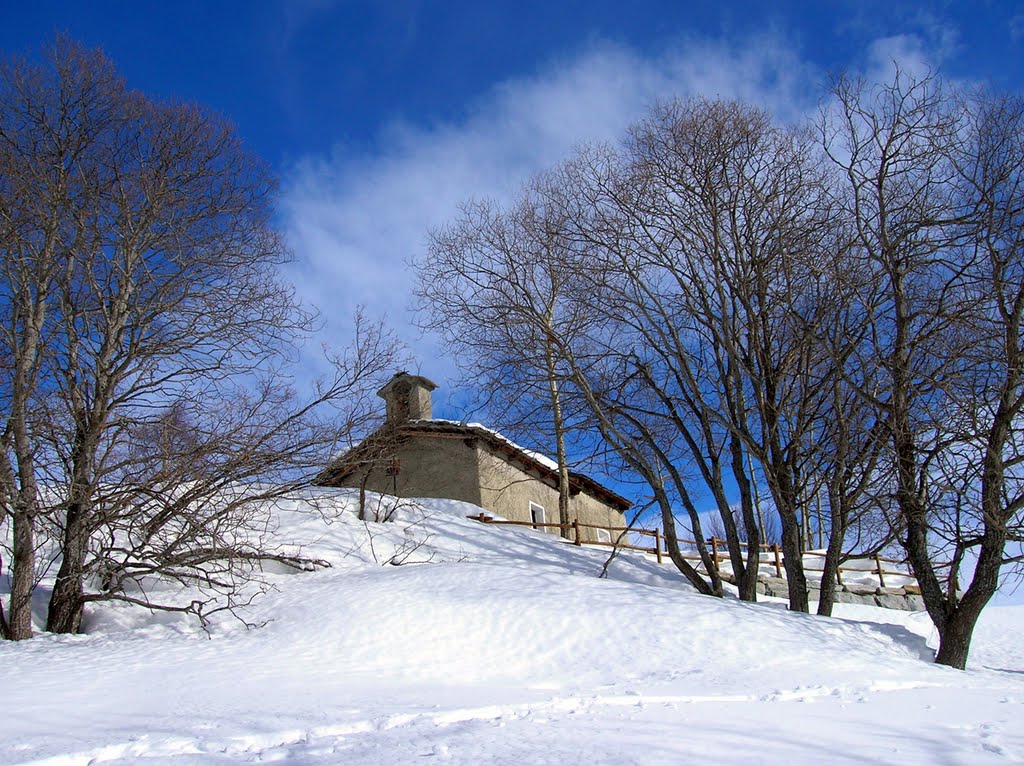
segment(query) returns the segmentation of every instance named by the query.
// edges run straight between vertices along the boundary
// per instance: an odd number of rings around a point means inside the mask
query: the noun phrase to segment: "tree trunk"
[[[701,548],[702,558],[709,573],[710,585],[690,563],[681,555],[671,504],[663,488],[654,481],[648,481],[653,491],[661,512],[666,548],[670,558],[677,568],[702,595],[723,596],[721,579],[716,568],[710,564],[710,559],[701,541],[696,542]],[[698,529],[696,536],[700,537]]]
[[[954,609],[947,609],[947,617],[941,625],[936,623],[939,634],[939,646],[935,662],[962,670],[966,668],[973,632],[980,614],[997,589],[1003,551],[1005,546],[1005,532],[990,527],[984,535],[978,560],[970,586]]]
[[[662,518],[666,548],[671,559],[678,569],[701,594],[721,597],[723,593],[720,577],[716,569],[708,574],[712,582],[710,586],[700,575],[698,571],[683,557],[679,548],[675,524],[671,512],[662,507]]]
[[[29,639],[33,636],[32,619],[32,594],[34,585],[35,565],[34,538],[34,518],[32,513],[24,509],[20,509],[13,514],[13,552],[10,603],[10,613],[8,623],[8,638],[15,640]]]
[[[47,631],[57,633],[76,633],[80,631],[84,602],[84,571],[88,537],[86,526],[87,513],[83,503],[73,502],[68,509],[65,525],[62,550],[63,554],[61,565],[58,571],[50,601],[47,620]]]
[[[49,604],[46,630],[56,633],[77,633],[80,629],[84,604],[84,576],[88,544],[93,522],[92,491],[93,441],[90,437],[89,419],[82,417],[75,440],[75,454],[72,460],[72,478],[67,505],[62,543],[62,559]]]
[[[12,575],[7,636],[15,641],[32,638],[32,594],[35,584],[35,526],[39,503],[35,458],[36,450],[29,432],[29,404],[36,381],[39,356],[39,341],[45,316],[45,291],[40,289],[31,308],[29,321],[25,323],[11,387],[7,428],[13,443],[17,474],[15,479],[15,467],[5,452],[3,460],[3,479],[9,498],[14,502],[13,523],[13,556],[11,564]],[[46,247],[40,260],[45,263],[52,253],[51,247]]]
[[[808,598],[806,580],[802,565],[802,556],[799,524],[793,514],[780,514],[782,530],[782,545],[790,606],[790,610],[804,612],[809,612]]]
[[[75,405],[77,423],[72,454],[71,486],[68,493],[67,510],[60,549],[61,558],[46,617],[46,630],[52,633],[78,633],[82,625],[82,610],[85,603],[85,562],[93,527],[93,469],[95,458],[95,444],[101,429],[102,418],[86,412],[81,389],[73,389],[71,394]]]
[[[357,517],[359,521],[366,521],[366,501],[367,485],[371,468],[367,469],[363,473],[360,479],[359,488],[359,493]]]
[[[559,495],[558,502],[560,533],[563,538],[570,539],[573,533],[569,526],[573,520],[570,515],[570,491],[566,449],[564,420],[558,383],[556,376],[553,342],[549,336],[545,344],[545,350],[549,392],[552,406],[552,412],[556,443],[556,457],[558,468],[558,487]]]
[[[835,600],[837,588],[837,578],[845,535],[844,512],[838,505],[841,501],[830,492],[831,521],[829,538],[821,576],[817,614],[824,616],[831,616]]]
[[[784,567],[786,572],[787,586],[791,611],[809,612],[806,578],[802,562],[802,546],[801,527],[798,517],[796,505],[796,491],[786,465],[777,465],[772,467],[769,483],[772,491],[781,525],[781,545],[784,557]]]
[[[962,670],[966,669],[967,662],[975,620],[956,619],[948,621],[940,633],[940,645],[935,659],[936,663]]]
[[[948,609],[946,619],[942,625],[937,625],[940,640],[935,662],[965,670],[973,632],[979,616],[997,589],[1007,535],[1006,526],[987,522],[970,586],[954,608]],[[1000,438],[1007,434],[1000,428],[1003,421],[996,417],[983,476],[982,509],[991,520],[997,518],[1001,505],[1001,490],[1005,483],[1001,451],[994,451],[991,446],[1001,444]],[[957,594],[951,593],[949,599],[955,599]]]
[[[939,647],[934,662],[962,670],[966,668],[973,633],[979,616],[998,586],[998,578],[1004,542],[994,542],[993,538],[1005,537],[998,533],[992,537],[987,534],[970,586],[955,608],[948,609],[945,622],[936,625],[939,635]]]
[[[13,550],[8,637],[14,640],[23,640],[33,637],[32,618],[32,595],[35,583],[35,520],[38,509],[38,492],[32,448],[25,419],[25,405],[23,399],[15,416],[13,432],[18,471],[17,488],[14,487],[13,471],[8,460],[4,460],[5,482],[11,486],[15,505],[13,516]]]
[[[747,538],[747,554],[745,563],[738,572],[736,578],[739,598],[744,601],[756,602],[761,539],[761,535],[756,516],[750,482],[745,470],[748,464],[745,460],[741,441],[736,435],[731,436],[732,467],[740,495],[741,511]]]

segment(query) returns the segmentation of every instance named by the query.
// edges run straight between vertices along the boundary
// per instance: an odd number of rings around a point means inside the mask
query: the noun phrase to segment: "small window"
[[[597,542],[602,543],[611,544],[612,540],[611,534],[609,530],[599,528],[596,530]]]
[[[539,528],[537,525],[546,523],[545,511],[543,507],[533,502],[530,502],[529,506],[531,521],[534,524],[534,528]]]

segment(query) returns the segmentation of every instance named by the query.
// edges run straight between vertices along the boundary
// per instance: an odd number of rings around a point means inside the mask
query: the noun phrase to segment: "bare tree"
[[[808,135],[775,126],[766,113],[738,104],[697,101],[662,105],[634,129],[623,151],[622,167],[613,178],[590,172],[590,206],[597,213],[578,227],[578,236],[589,243],[602,264],[589,270],[601,280],[593,286],[597,302],[616,330],[609,334],[604,353],[619,357],[622,379],[634,382],[614,402],[615,413],[630,418],[652,444],[662,450],[665,470],[674,477],[675,493],[693,517],[698,515],[681,465],[688,465],[708,491],[719,513],[742,598],[755,599],[759,534],[753,464],[766,481],[781,521],[792,609],[807,610],[807,593],[801,565],[801,522],[810,485],[816,444],[809,436],[824,406],[829,360],[816,347],[806,328],[823,309],[815,283],[808,276],[819,252],[834,240],[825,178]],[[742,521],[751,545],[743,548],[730,496],[737,487]],[[584,168],[601,167],[586,159]]]
[[[424,326],[439,331],[460,367],[487,393],[491,413],[503,429],[525,443],[539,447],[537,434],[551,434],[559,472],[559,520],[562,525],[570,524],[567,436],[573,429],[573,403],[567,393],[567,376],[557,353],[556,339],[574,336],[585,322],[586,305],[574,296],[575,265],[572,252],[562,246],[561,210],[545,194],[557,190],[542,176],[506,211],[488,202],[470,202],[463,207],[461,217],[451,225],[432,233],[430,245],[417,267],[421,316]],[[561,534],[570,535],[567,525]]]
[[[376,408],[368,396],[393,368],[400,347],[380,323],[370,323],[357,314],[352,345],[333,356],[334,372],[310,395],[300,395],[286,382],[285,371],[278,369],[253,370],[247,381],[225,381],[215,388],[181,388],[179,398],[164,408],[147,407],[141,412],[125,411],[96,465],[96,479],[90,496],[89,515],[79,521],[86,528],[87,548],[82,560],[80,605],[103,600],[118,600],[164,610],[192,613],[205,621],[211,612],[235,607],[252,596],[239,586],[259,579],[262,565],[269,560],[301,569],[324,565],[282,548],[275,537],[274,517],[267,511],[309,483],[331,452],[371,427]],[[202,597],[189,590],[184,601],[173,590],[148,588],[156,581],[199,587]]]
[[[110,73],[99,66],[99,56],[80,51],[53,54],[64,59],[65,69],[40,70],[17,58],[0,63],[0,258],[2,273],[2,319],[3,429],[0,439],[0,479],[4,514],[13,526],[10,614],[0,625],[8,638],[21,639],[31,637],[31,593],[36,580],[35,535],[38,515],[43,511],[38,482],[44,469],[35,433],[46,418],[40,411],[37,393],[52,387],[53,377],[44,357],[54,321],[54,291],[68,251],[80,241],[80,221],[93,193],[85,179],[93,166],[88,155],[100,141],[109,104],[101,96],[96,103],[85,103],[82,94],[110,89]]]
[[[622,148],[585,148],[536,186],[541,200],[523,198],[528,217],[542,209],[543,227],[506,226],[501,212],[479,218],[501,222],[502,236],[529,231],[535,238],[502,243],[506,269],[489,275],[502,285],[526,253],[555,252],[571,287],[561,311],[572,317],[572,299],[587,306],[581,325],[532,324],[555,357],[554,364],[608,447],[648,484],[673,547],[676,506],[686,509],[708,577],[681,561],[679,567],[701,592],[721,594],[721,582],[703,544],[694,491],[702,485],[717,508],[742,596],[752,599],[758,561],[741,550],[740,530],[746,531],[753,552],[760,532],[756,478],[762,477],[780,521],[792,609],[808,610],[801,555],[816,530],[818,546],[828,540],[820,612],[831,610],[837,566],[855,551],[879,552],[897,540],[905,549],[940,637],[939,662],[964,668],[974,622],[998,585],[1002,564],[1020,561],[1006,546],[1022,538],[1021,410],[1023,403],[1021,320],[1024,304],[1023,111],[1019,100],[956,91],[934,77],[913,78],[898,70],[890,83],[876,86],[841,78],[834,82],[817,141],[803,130],[778,127],[765,113],[744,105],[697,101],[662,105],[637,126]],[[546,358],[539,344],[518,346],[525,360]],[[469,280],[460,289],[471,296],[479,286]],[[453,313],[473,309],[472,302],[454,306]]]
[[[393,363],[395,344],[384,328],[357,317],[354,346],[310,395],[296,393],[288,372],[296,344],[314,329],[314,315],[300,306],[277,272],[290,255],[271,221],[275,182],[222,118],[192,105],[156,102],[130,90],[106,58],[59,38],[40,66],[8,64],[0,88],[11,106],[0,119],[2,178],[11,180],[2,191],[5,313],[4,357],[15,395],[6,401],[3,474],[5,507],[33,533],[40,502],[39,478],[47,480],[47,529],[54,529],[61,556],[47,615],[48,631],[78,632],[86,603],[107,597],[201,614],[210,599],[175,605],[145,594],[146,583],[158,575],[226,594],[230,607],[238,586],[268,556],[303,564],[273,552],[265,503],[311,477],[338,441],[342,428],[324,413],[332,402],[347,410],[347,425],[357,425],[365,387]],[[12,637],[26,637],[24,586],[35,576],[20,535],[15,535]]]
[[[972,632],[980,612],[997,588],[1007,544],[1020,530],[1022,499],[1016,469],[1019,459],[1022,393],[1020,340],[1022,243],[1021,144],[1022,109],[1019,100],[956,92],[936,77],[915,78],[897,69],[890,83],[874,86],[842,78],[832,85],[833,107],[823,122],[824,143],[848,180],[848,212],[857,229],[861,280],[858,301],[870,320],[870,333],[850,366],[870,370],[870,386],[858,388],[884,426],[891,491],[892,525],[906,551],[940,641],[936,662],[962,668],[966,666]],[[946,571],[936,561],[948,557],[953,563]]]
[[[781,520],[793,609],[807,610],[801,535],[822,446],[814,434],[829,403],[828,382],[837,376],[833,363],[808,330],[831,308],[815,267],[819,255],[837,242],[826,175],[809,134],[776,127],[766,113],[737,104],[696,101],[663,105],[637,126],[622,149],[584,148],[571,161],[537,180],[507,213],[482,205],[468,208],[462,222],[434,237],[433,268],[421,271],[421,296],[449,322],[450,341],[488,350],[486,359],[515,359],[542,371],[535,379],[567,384],[608,447],[645,480],[661,510],[670,552],[677,547],[676,507],[683,505],[707,574],[705,579],[676,551],[676,565],[703,592],[721,594],[721,580],[704,542],[694,480],[703,485],[719,513],[742,598],[755,600],[760,532],[756,476],[764,477]],[[507,330],[521,321],[530,331],[510,341]],[[551,396],[556,423],[561,420],[557,388]],[[737,524],[731,492],[738,490],[741,523]],[[523,393],[522,377],[508,376],[515,392]]]

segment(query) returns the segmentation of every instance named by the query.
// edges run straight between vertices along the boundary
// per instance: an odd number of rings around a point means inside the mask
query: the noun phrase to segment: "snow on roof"
[[[415,423],[428,423],[433,422],[461,426],[479,431],[483,431],[504,442],[514,449],[525,454],[547,468],[554,470],[559,470],[557,461],[540,452],[530,450],[521,446],[499,432],[480,423],[474,422],[455,421],[446,419],[433,418],[413,421]]]

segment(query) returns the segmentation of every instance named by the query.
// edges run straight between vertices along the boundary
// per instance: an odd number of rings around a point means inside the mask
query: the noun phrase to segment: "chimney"
[[[410,374],[404,371],[395,374],[377,393],[386,403],[386,415],[388,423],[399,423],[410,420],[431,419],[432,415],[431,392],[438,386],[425,377]]]

